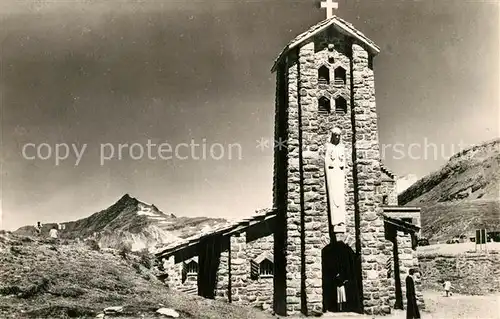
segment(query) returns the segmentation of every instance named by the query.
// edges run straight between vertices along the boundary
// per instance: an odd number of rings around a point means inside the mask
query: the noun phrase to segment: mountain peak
[[[60,234],[61,238],[74,239],[94,238],[99,241],[102,247],[120,247],[121,243],[126,242],[131,244],[133,249],[152,248],[158,244],[163,245],[171,243],[180,239],[189,237],[203,230],[214,228],[221,224],[225,223],[225,220],[202,217],[178,217],[171,213],[164,213],[154,205],[141,201],[127,193],[122,196],[113,204],[107,208],[81,219],[64,223],[64,227]],[[35,229],[31,226],[32,228],[22,227],[16,231],[19,233],[35,233]]]

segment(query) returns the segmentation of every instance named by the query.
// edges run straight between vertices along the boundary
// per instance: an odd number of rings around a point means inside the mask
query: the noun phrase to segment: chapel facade
[[[389,314],[393,308],[404,309],[404,280],[410,268],[419,268],[415,250],[419,228],[420,208],[398,206],[394,175],[381,163],[378,134],[373,61],[380,49],[349,23],[334,16],[317,24],[291,41],[278,56],[272,68],[276,75],[275,140],[285,147],[276,147],[274,157],[273,208],[256,212],[254,216],[172,245],[157,253],[166,274],[166,283],[173,289],[234,303],[261,308],[280,315],[304,314],[309,315],[342,311],[375,314]],[[342,180],[340,184],[329,179],[325,159],[333,128],[341,134]],[[341,213],[332,208],[332,194],[341,194]],[[345,288],[344,301],[338,298],[339,281]],[[423,301],[417,280],[417,295],[422,308]]]

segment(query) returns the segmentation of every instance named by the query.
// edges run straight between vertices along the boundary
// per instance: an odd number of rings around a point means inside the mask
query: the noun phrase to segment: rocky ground
[[[182,318],[249,318],[256,319],[273,318],[273,316],[254,309],[234,306],[226,303],[171,292],[157,279],[151,259],[145,254],[116,250],[101,250],[91,242],[78,244],[70,242],[53,243],[45,239],[0,234],[0,318],[94,318],[104,313],[104,309],[111,307],[120,307],[121,313],[117,315],[106,315],[106,318],[153,318],[168,317],[155,313],[159,308],[167,308],[175,311]],[[490,319],[499,318],[500,294],[483,296],[471,296],[455,294],[451,297],[444,297],[441,292],[427,291],[424,294],[428,311],[422,313],[422,317],[435,319],[474,318]],[[355,314],[325,314],[324,318],[374,318]],[[385,318],[405,318],[405,312],[398,311]]]
[[[255,310],[193,296],[170,292],[156,277],[148,255],[116,250],[101,250],[90,242],[80,244],[67,242],[53,243],[45,239],[0,234],[0,318],[66,318],[70,317],[93,318],[103,313],[104,309],[110,307],[122,307],[119,318],[153,318],[161,316],[155,312],[160,308],[169,308],[175,310],[181,318],[272,318],[271,316]]]

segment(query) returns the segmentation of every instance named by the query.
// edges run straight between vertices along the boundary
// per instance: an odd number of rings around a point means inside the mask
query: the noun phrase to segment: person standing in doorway
[[[409,274],[406,278],[406,286],[407,308],[407,314],[406,318],[409,319],[417,319],[421,318],[420,315],[416,299],[415,282],[414,277],[417,272],[415,269],[410,269]]]
[[[337,285],[337,300],[338,308],[340,312],[345,310],[345,305],[347,301],[346,298],[346,293],[345,286],[347,282],[347,280],[342,280],[340,276],[341,275],[337,273],[336,279]]]

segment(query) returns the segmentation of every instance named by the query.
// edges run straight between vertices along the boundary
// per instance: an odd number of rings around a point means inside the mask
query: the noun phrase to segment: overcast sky
[[[125,193],[178,215],[244,218],[255,210],[272,206],[272,148],[257,149],[256,140],[272,138],[275,84],[270,69],[274,59],[289,40],[326,17],[315,1],[254,0],[138,1],[25,1],[3,0],[0,4],[2,171],[2,228],[11,229],[38,221],[66,221],[84,217],[109,206]],[[497,1],[340,1],[337,13],[381,46],[381,52],[374,61],[381,145],[400,143],[399,148],[385,147],[384,163],[398,175],[414,174],[422,176],[438,168],[460,147],[499,137],[499,6]],[[124,148],[121,160],[115,158],[100,164],[100,144],[111,143],[117,150],[120,143],[171,143],[190,143],[192,139],[208,149],[217,142],[226,146],[223,159],[154,160],[146,156],[135,161]],[[29,160],[23,157],[22,149],[28,142],[35,145],[65,143],[78,147],[87,146],[77,166],[74,153],[57,165],[54,158]],[[237,148],[233,148],[232,159],[228,158],[229,144],[241,145],[241,160]],[[437,145],[437,157],[432,146],[427,147],[427,159],[423,159],[425,143]],[[180,155],[189,156],[188,148],[183,148]],[[36,150],[29,148],[28,156],[33,156]],[[406,150],[403,158],[399,149]],[[199,146],[197,156],[203,155]]]

